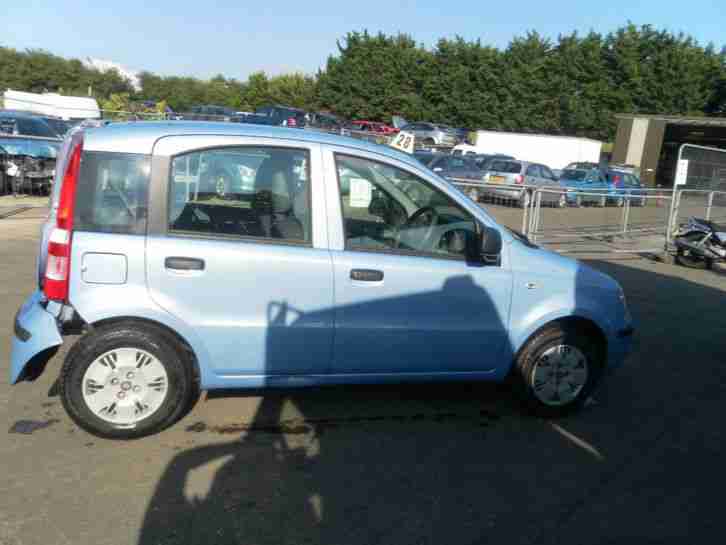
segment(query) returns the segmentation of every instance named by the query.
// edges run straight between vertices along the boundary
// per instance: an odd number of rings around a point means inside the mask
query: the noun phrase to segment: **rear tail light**
[[[287,126],[290,127],[296,127],[297,125],[297,121],[295,117],[289,117],[287,121]]]
[[[615,187],[620,187],[622,184],[622,179],[619,175],[615,175],[613,179],[613,180]]]
[[[520,174],[519,174],[515,176],[515,184],[523,184],[524,181],[524,177]]]
[[[48,299],[61,302],[67,302],[70,274],[70,262],[75,198],[78,181],[83,143],[81,132],[72,141],[70,155],[62,181],[56,220],[56,225],[51,232],[48,243],[46,269],[43,285],[44,293]]]

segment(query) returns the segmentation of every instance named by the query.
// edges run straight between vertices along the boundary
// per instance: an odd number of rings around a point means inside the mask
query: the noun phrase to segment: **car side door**
[[[160,139],[153,150],[153,176],[156,189],[152,194],[146,250],[148,292],[157,305],[194,330],[205,345],[218,386],[243,384],[246,379],[262,384],[269,376],[326,374],[330,363],[333,329],[333,289],[332,264],[328,250],[320,146],[307,142],[224,136],[173,136]]]
[[[505,255],[500,263],[488,265],[468,258],[467,249],[476,243],[477,219],[443,190],[443,185],[420,169],[383,155],[331,146],[324,153],[331,250],[335,280],[335,334],[331,374],[347,375],[410,376],[432,373],[491,373],[511,361],[506,334],[511,296],[511,272]],[[340,196],[338,185],[349,185],[349,196]]]

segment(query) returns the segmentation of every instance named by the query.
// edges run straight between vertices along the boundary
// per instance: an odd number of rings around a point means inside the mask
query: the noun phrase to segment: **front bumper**
[[[42,368],[53,354],[50,349],[62,345],[62,338],[60,334],[56,318],[46,307],[46,301],[42,292],[37,291],[29,297],[18,311],[14,321],[14,332],[11,352],[10,383],[15,385],[30,369],[26,369],[29,363],[34,367]]]

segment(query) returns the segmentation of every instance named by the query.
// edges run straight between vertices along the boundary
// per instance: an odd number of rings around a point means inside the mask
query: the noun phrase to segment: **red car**
[[[374,132],[385,135],[397,134],[400,129],[392,127],[381,122],[362,120],[355,120],[350,123],[350,129],[354,130]]]

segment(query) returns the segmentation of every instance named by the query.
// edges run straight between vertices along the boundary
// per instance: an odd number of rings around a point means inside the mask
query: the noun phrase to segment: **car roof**
[[[350,137],[315,131],[309,131],[302,129],[239,123],[192,121],[136,121],[138,122],[115,123],[99,128],[89,128],[84,130],[84,149],[90,151],[102,151],[126,153],[151,154],[153,147],[157,140],[163,137],[192,135],[205,136],[236,136],[294,140],[302,142],[341,146],[384,155],[418,167],[419,163],[412,156],[388,146],[368,142]]]

